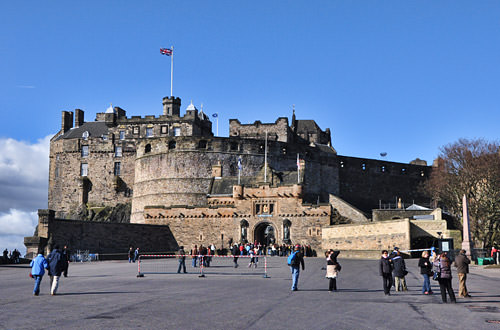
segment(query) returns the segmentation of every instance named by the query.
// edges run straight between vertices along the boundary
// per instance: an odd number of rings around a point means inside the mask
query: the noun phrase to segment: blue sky
[[[111,104],[127,109],[127,115],[159,115],[162,111],[161,98],[170,94],[170,58],[160,55],[159,48],[174,45],[174,95],[182,98],[183,111],[192,100],[199,109],[202,102],[206,113],[219,113],[219,135],[228,136],[228,119],[237,117],[243,124],[256,121],[273,122],[280,116],[291,117],[293,103],[298,119],[315,119],[322,129],[331,128],[332,143],[340,155],[380,159],[379,152],[387,152],[387,161],[408,162],[418,157],[432,163],[442,146],[463,137],[497,140],[500,117],[500,1],[328,1],[93,1],[78,2],[56,1],[2,1],[0,7],[0,140],[39,150],[47,143],[46,136],[55,134],[60,128],[61,110],[84,109],[87,121],[94,120],[96,112],[103,112]],[[33,212],[32,201],[23,207],[15,205],[8,209],[0,209],[0,217],[14,211]],[[14,160],[4,156],[3,167],[13,168]],[[0,188],[13,179],[11,175],[0,179]],[[41,167],[46,168],[45,154],[39,154]],[[45,196],[40,202],[40,208],[47,207]]]

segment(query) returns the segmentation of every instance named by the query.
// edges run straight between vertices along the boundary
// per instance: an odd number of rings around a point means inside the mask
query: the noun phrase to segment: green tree
[[[471,235],[477,247],[485,248],[500,240],[500,151],[498,142],[488,142],[482,139],[469,140],[461,139],[456,142],[445,146],[441,148],[438,163],[426,184],[426,189],[437,203],[446,207],[456,220],[458,227],[462,227],[462,198],[465,193],[468,198]]]

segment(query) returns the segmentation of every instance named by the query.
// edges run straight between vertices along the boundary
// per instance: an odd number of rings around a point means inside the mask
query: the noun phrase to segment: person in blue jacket
[[[46,259],[45,258],[42,253],[40,253],[31,261],[30,265],[31,269],[31,273],[35,281],[34,289],[33,291],[33,295],[38,296],[40,291],[40,284],[42,280],[43,276],[45,272],[45,268],[48,268],[48,264]]]

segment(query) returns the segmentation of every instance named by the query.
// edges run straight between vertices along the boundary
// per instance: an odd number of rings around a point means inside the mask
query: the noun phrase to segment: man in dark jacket
[[[237,268],[238,266],[238,256],[240,255],[240,251],[239,246],[235,243],[232,249],[233,260],[234,264],[234,268]]]
[[[63,272],[64,277],[67,277],[69,265],[70,259],[70,252],[66,245],[64,245],[64,247],[62,251],[62,255],[64,263],[64,267]]]
[[[392,260],[389,258],[387,249],[382,251],[382,256],[379,263],[379,275],[383,277],[383,286],[385,295],[390,295],[390,289],[392,286],[392,268],[393,270]]]
[[[459,281],[459,297],[467,298],[471,297],[468,292],[466,285],[467,272],[468,274],[469,272],[469,268],[470,260],[466,255],[466,251],[462,249],[456,257],[455,260],[455,267],[456,265]]]
[[[185,256],[186,254],[183,246],[180,246],[179,248],[178,255],[178,259],[179,263],[177,273],[179,273],[181,272],[181,268],[183,268],[183,273],[187,273],[186,268],[185,262],[186,256]]]
[[[291,289],[292,291],[296,291],[298,290],[297,286],[300,272],[300,265],[302,268],[302,270],[305,270],[305,266],[304,262],[303,255],[300,251],[300,246],[296,245],[294,249],[295,257],[294,257],[292,262],[290,265],[292,276],[292,285]]]
[[[48,267],[50,279],[51,287],[51,295],[56,295],[61,274],[64,269],[64,264],[63,257],[58,245],[55,245],[54,248],[48,256],[47,258],[48,262]]]

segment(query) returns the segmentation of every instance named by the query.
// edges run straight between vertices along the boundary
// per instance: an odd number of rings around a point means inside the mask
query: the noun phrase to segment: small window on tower
[[[179,127],[175,127],[174,130],[174,136],[181,136],[181,128]]]
[[[115,162],[114,165],[114,175],[117,176],[121,174],[121,162]]]
[[[88,145],[84,145],[83,147],[82,145],[81,156],[84,157],[88,157],[89,153],[89,147]]]
[[[125,138],[125,131],[119,131],[119,138],[120,140],[124,140]]]
[[[83,177],[89,176],[88,175],[88,164],[86,163],[81,163],[81,171],[80,175]]]
[[[139,135],[140,130],[139,127],[140,126],[134,126],[133,129],[133,134],[135,135]]]
[[[146,128],[146,137],[152,137],[153,135],[153,129],[151,126],[150,128]]]
[[[168,126],[164,125],[162,126],[161,127],[161,134],[168,134]]]
[[[115,149],[115,157],[122,157],[122,147],[120,146],[116,146]]]

